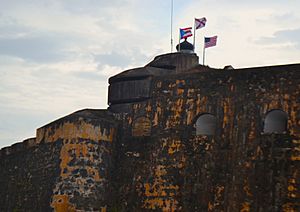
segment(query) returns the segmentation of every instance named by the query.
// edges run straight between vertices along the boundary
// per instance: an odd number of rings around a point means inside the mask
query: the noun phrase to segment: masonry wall
[[[59,174],[59,153],[62,146],[61,142],[42,144],[38,146],[34,145],[28,147],[24,142],[13,145],[15,146],[5,148],[0,151],[0,211],[52,211],[49,203],[52,195],[52,188]]]
[[[113,162],[113,147],[116,136],[118,124],[114,121],[114,117],[110,113],[105,110],[82,110],[64,117],[38,129],[33,148],[21,148],[15,153],[6,154],[10,148],[1,150],[1,194],[1,211],[98,211],[105,211],[113,200],[113,193],[111,183],[111,173],[114,167]]]
[[[154,78],[153,99],[145,102],[137,103],[132,106],[131,111],[124,120],[124,130],[121,135],[122,139],[118,147],[120,166],[119,172],[123,176],[115,181],[119,183],[119,206],[122,210],[189,211],[298,211],[300,206],[299,179],[300,110],[299,103],[300,74],[299,65],[237,70],[213,70],[198,73],[168,76],[168,78]],[[288,132],[281,134],[263,134],[263,124],[266,113],[273,109],[280,109],[288,113]],[[216,116],[217,124],[216,134],[212,136],[196,136],[194,123],[198,115],[203,113],[210,113]],[[150,125],[140,125],[141,129],[136,129],[135,121],[142,118],[152,121]],[[151,135],[146,134],[150,131]]]
[[[231,70],[218,70],[200,66],[195,67],[185,72],[161,76],[152,76],[149,88],[149,100],[125,103],[122,112],[118,113],[118,109],[122,109],[122,102],[118,102],[112,113],[106,110],[80,110],[38,129],[36,138],[0,150],[0,211],[161,211],[300,211],[299,174],[300,146],[300,65],[281,66]],[[286,112],[288,116],[287,131],[280,134],[263,134],[265,116],[271,109],[279,109]],[[195,123],[200,114],[212,114],[216,120],[216,131],[214,135],[196,135]]]

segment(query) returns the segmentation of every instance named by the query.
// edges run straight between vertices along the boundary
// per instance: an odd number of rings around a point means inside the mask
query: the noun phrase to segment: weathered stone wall
[[[45,143],[38,145],[27,145],[27,141],[16,144],[11,147],[4,148],[0,152],[0,211],[6,212],[15,211],[52,211],[50,205],[50,201],[52,194],[52,189],[59,174],[59,153],[62,146],[62,142],[50,143]]]
[[[34,147],[27,149],[22,149],[14,154],[7,155],[2,152],[11,152],[5,149],[1,150],[1,193],[0,197],[2,211],[92,211],[105,211],[108,206],[113,200],[111,187],[111,174],[113,167],[113,147],[116,136],[118,124],[114,121],[114,117],[104,110],[82,110],[51,123],[37,130],[37,135]]]
[[[300,199],[299,184],[300,175],[299,171],[300,117],[299,97],[300,85],[300,65],[295,65],[237,70],[213,70],[197,73],[157,78],[153,79],[154,87],[152,100],[134,104],[124,122],[124,129],[118,148],[120,166],[117,181],[120,187],[118,207],[124,210],[193,211],[298,211]],[[288,131],[283,134],[263,134],[263,124],[266,113],[273,109],[280,109],[288,113]],[[196,135],[194,123],[198,115],[204,113],[210,113],[216,116],[217,123],[216,135],[212,136]],[[139,125],[144,129],[137,130],[135,122],[141,118],[152,120],[152,125]],[[151,136],[143,135],[136,132],[147,132],[151,130]]]
[[[140,76],[150,76],[148,84],[138,84],[134,89],[146,86],[147,97],[133,92],[137,98],[125,98],[118,102],[121,92],[126,93],[122,86],[110,92],[117,92],[115,101],[111,102],[110,112],[106,110],[84,110],[76,112],[53,122],[37,130],[37,137],[0,150],[0,211],[229,211],[300,211],[300,163],[300,65],[293,65],[231,70],[220,70],[195,65],[197,58],[183,59],[180,69],[167,76],[181,60],[175,60],[181,54],[163,56],[142,69],[135,69],[117,75],[117,80],[111,83],[121,83],[123,78],[133,80]],[[263,129],[266,114],[273,109],[283,111],[288,115],[287,130],[281,133],[266,134]],[[197,135],[195,123],[200,115],[207,113],[214,117],[216,125],[215,135]],[[146,73],[139,75],[138,70]]]

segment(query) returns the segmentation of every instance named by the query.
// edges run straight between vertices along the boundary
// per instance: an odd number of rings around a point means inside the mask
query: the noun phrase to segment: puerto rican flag
[[[199,29],[205,27],[207,19],[205,17],[201,18],[197,19],[199,18],[195,18],[195,29]]]
[[[180,28],[180,39],[185,39],[185,38],[193,36],[192,35],[192,31],[191,33],[192,27],[187,27],[189,28]]]

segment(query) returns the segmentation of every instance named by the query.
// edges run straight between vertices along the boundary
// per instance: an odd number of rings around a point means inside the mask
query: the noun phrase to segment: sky
[[[86,108],[94,108],[103,109],[107,107],[108,78],[127,69],[143,66],[152,60],[156,55],[169,53],[171,49],[170,40],[171,36],[170,17],[171,0],[28,0],[0,0],[0,148],[4,147],[31,137],[35,137],[36,129],[52,121],[78,110]],[[174,50],[178,40],[178,34],[179,28],[194,26],[194,18],[206,17],[207,21],[206,27],[196,31],[196,52],[202,62],[203,36],[218,36],[217,46],[206,50],[206,64],[215,68],[222,68],[226,65],[231,65],[235,68],[300,63],[300,0],[253,0],[249,1],[233,0],[174,0],[173,25],[172,35],[174,40]]]

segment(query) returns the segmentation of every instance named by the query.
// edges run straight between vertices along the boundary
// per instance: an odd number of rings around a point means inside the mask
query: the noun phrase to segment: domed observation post
[[[190,43],[188,42],[186,38],[185,39],[185,40],[179,44],[176,45],[176,48],[178,52],[185,53],[194,53],[194,46]]]

